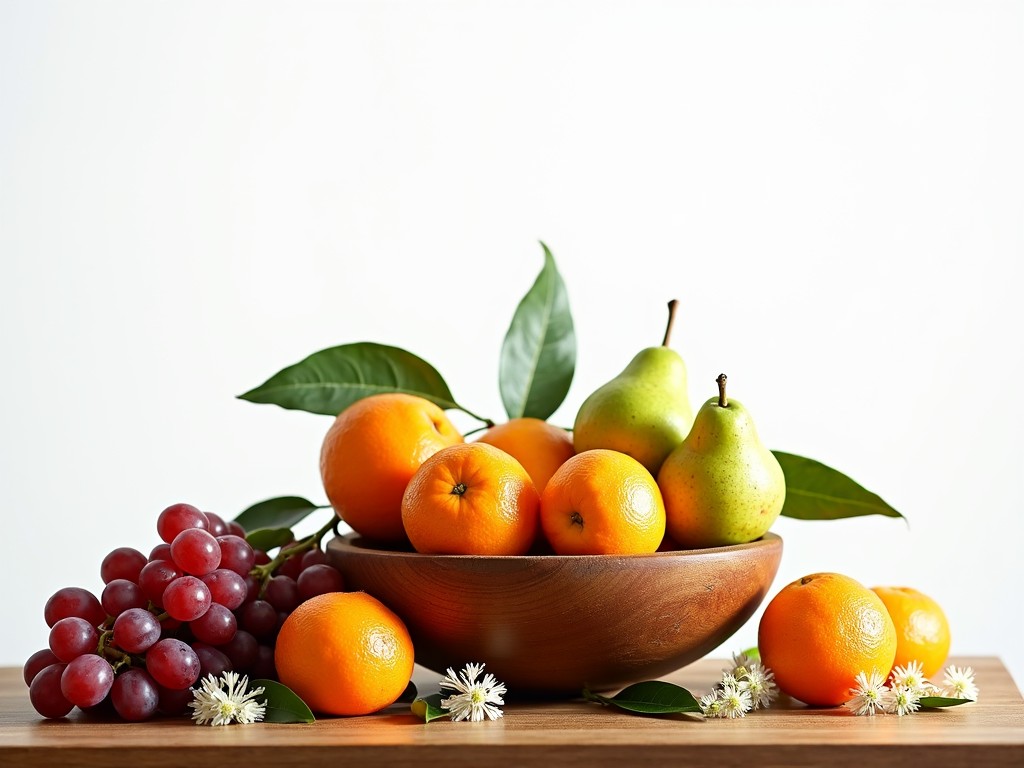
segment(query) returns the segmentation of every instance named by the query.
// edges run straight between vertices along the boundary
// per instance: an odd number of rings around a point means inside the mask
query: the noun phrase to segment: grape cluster
[[[99,572],[105,585],[99,598],[85,588],[69,587],[58,590],[46,603],[43,616],[50,629],[48,646],[29,657],[23,669],[32,705],[43,718],[62,718],[75,707],[90,711],[110,705],[122,720],[142,721],[156,714],[182,714],[192,699],[192,686],[207,675],[232,670],[258,678],[275,679],[274,640],[281,623],[303,601],[318,594],[343,590],[342,574],[328,564],[319,544],[323,533],[283,546],[274,558],[248,544],[241,525],[182,502],[166,508],[157,519],[157,532],[162,540],[148,556],[130,546],[114,549],[103,560]]]

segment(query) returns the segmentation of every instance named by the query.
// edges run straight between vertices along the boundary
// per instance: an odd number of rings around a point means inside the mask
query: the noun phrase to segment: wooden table
[[[86,766],[255,768],[259,766],[479,766],[505,768],[527,765],[604,766],[781,766],[927,766],[1024,766],[1024,702],[1000,660],[986,657],[954,660],[974,667],[981,694],[978,702],[949,709],[924,712],[901,718],[895,716],[855,717],[844,708],[814,710],[789,701],[736,720],[698,720],[684,716],[642,717],[580,701],[509,704],[502,720],[478,723],[453,723],[445,719],[424,725],[403,704],[368,717],[324,719],[310,725],[257,724],[248,726],[200,727],[185,719],[159,719],[140,724],[100,721],[78,714],[64,721],[42,721],[31,708],[19,668],[0,668],[0,766]],[[725,662],[705,659],[667,677],[699,696],[712,686]],[[417,681],[424,692],[438,677],[417,667]]]

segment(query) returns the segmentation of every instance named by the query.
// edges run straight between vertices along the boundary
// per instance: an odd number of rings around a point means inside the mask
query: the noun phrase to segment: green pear
[[[662,463],[672,450],[685,438],[693,422],[693,412],[688,398],[686,366],[680,355],[668,346],[677,304],[674,300],[669,303],[669,317],[662,345],[641,350],[619,375],[597,389],[584,401],[576,416],[573,432],[575,452],[579,453],[593,449],[612,449],[632,456],[656,476]]]
[[[782,469],[774,454],[762,444],[749,413],[738,401],[727,399],[725,391],[726,375],[718,376],[719,396],[708,400],[697,413],[692,429],[685,439],[664,462],[657,477],[666,508],[668,534],[683,547],[698,548],[746,543],[761,537],[777,519],[785,502],[786,484]]]

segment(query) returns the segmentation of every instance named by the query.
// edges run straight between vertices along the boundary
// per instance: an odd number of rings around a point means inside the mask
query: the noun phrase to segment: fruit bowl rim
[[[467,561],[479,562],[484,561],[504,562],[519,561],[565,562],[574,561],[608,561],[663,559],[678,559],[711,555],[720,555],[781,546],[783,537],[770,531],[757,539],[745,543],[704,548],[668,550],[637,554],[598,554],[576,555],[540,554],[512,555],[438,554],[421,553],[410,549],[395,550],[364,545],[369,540],[354,531],[334,537],[328,545],[337,542],[337,547],[362,553],[406,559],[452,562]]]

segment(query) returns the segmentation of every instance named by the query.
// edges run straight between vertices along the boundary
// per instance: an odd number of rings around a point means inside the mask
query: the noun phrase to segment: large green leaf
[[[773,450],[783,470],[786,482],[786,498],[781,514],[789,517],[808,520],[830,520],[877,514],[892,517],[903,517],[900,513],[873,492],[867,490],[846,475],[813,459]]]
[[[505,337],[500,357],[499,384],[502,400],[509,418],[528,417],[547,419],[562,403],[568,391],[574,374],[576,358],[576,339],[565,286],[549,248],[542,242],[545,263],[534,284],[519,303]]]
[[[251,506],[238,515],[234,520],[247,531],[251,531],[261,528],[290,528],[307,517],[311,513],[321,508],[305,498],[289,496],[271,498],[255,504]]]
[[[420,396],[446,409],[465,409],[456,403],[446,383],[434,367],[416,355],[396,347],[368,342],[361,342],[324,349],[280,371],[261,385],[238,397],[252,402],[274,404],[284,408],[334,416],[359,399],[375,394],[397,392]]]

